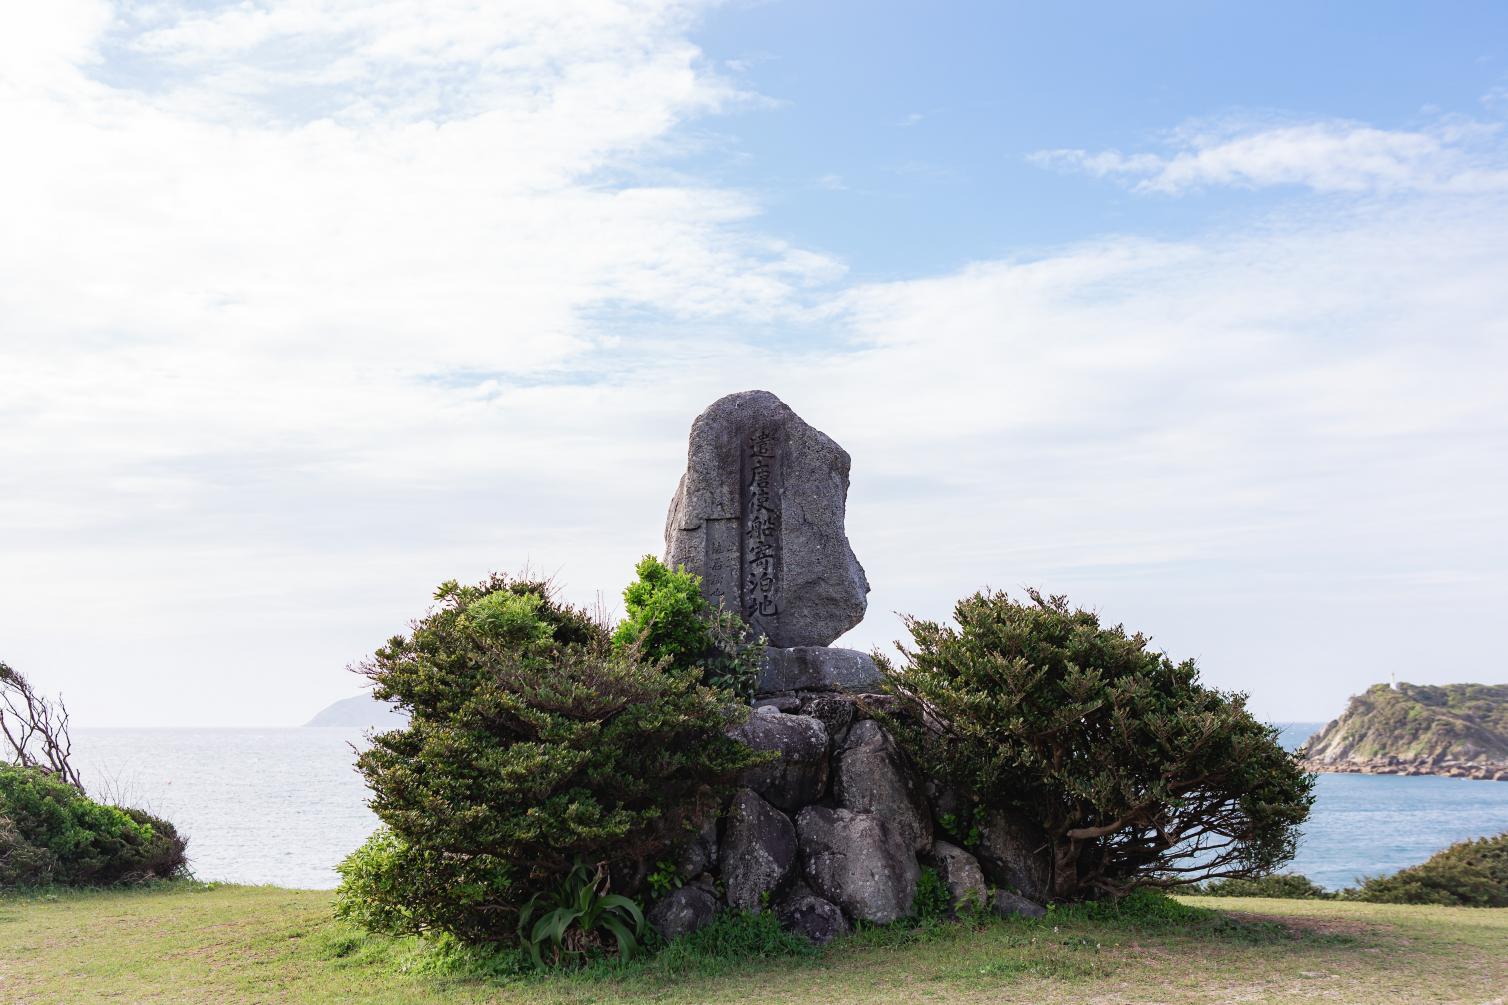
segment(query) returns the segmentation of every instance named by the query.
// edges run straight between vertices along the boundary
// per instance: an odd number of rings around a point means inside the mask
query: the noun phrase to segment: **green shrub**
[[[1228,897],[1254,897],[1292,899],[1331,899],[1334,895],[1305,876],[1291,873],[1283,873],[1251,878],[1232,878],[1210,882],[1190,891],[1205,896]]]
[[[37,768],[0,764],[0,885],[93,885],[179,877],[186,873],[185,844],[170,824],[137,810],[127,810],[94,802],[76,788]]]
[[[1348,899],[1382,903],[1471,906],[1476,907],[1508,907],[1508,832],[1497,836],[1457,843],[1437,853],[1425,862],[1388,876],[1368,878],[1358,889],[1345,891]]]
[[[1262,875],[1292,857],[1298,829],[1312,805],[1313,778],[1278,744],[1276,731],[1252,718],[1242,696],[1202,687],[1194,661],[1176,663],[1149,649],[1147,638],[1100,625],[1097,616],[1032,592],[1026,604],[998,592],[977,593],[955,605],[956,627],[906,617],[913,644],[899,664],[875,654],[900,707],[889,723],[920,764],[955,786],[984,814],[1000,810],[1042,825],[1051,859],[1051,895],[1059,901],[1125,893],[1139,886],[1173,886],[1217,878]]]
[[[475,586],[441,585],[433,611],[380,649],[362,668],[379,700],[398,702],[411,716],[406,728],[377,735],[357,762],[372,791],[372,807],[389,832],[375,836],[342,866],[341,909],[345,916],[377,929],[398,932],[444,931],[470,942],[513,941],[521,908],[537,894],[549,894],[579,863],[622,866],[621,873],[637,873],[698,827],[758,755],[725,734],[748,711],[701,683],[697,670],[647,663],[634,646],[613,647],[607,632],[584,612],[553,601],[545,584],[496,576]]]
[[[739,614],[721,607],[713,608],[701,593],[701,578],[681,568],[672,570],[652,556],[645,556],[636,567],[637,579],[623,591],[627,618],[614,631],[613,642],[621,650],[637,644],[644,659],[667,662],[673,668],[698,670],[706,684],[731,692],[748,702],[753,698],[765,640],[753,638]]]
[[[58,869],[58,859],[54,854],[27,841],[10,817],[0,816],[0,888],[23,886],[41,886],[51,884]]]

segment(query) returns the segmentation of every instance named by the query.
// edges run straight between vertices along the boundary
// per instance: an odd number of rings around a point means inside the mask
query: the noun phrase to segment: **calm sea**
[[[362,730],[342,728],[295,728],[287,729],[79,729],[74,739],[90,790],[171,818],[190,838],[189,853],[200,879],[326,889],[339,882],[333,867],[365,839],[377,823],[365,804],[366,789],[353,767],[353,746],[362,743]],[[1361,876],[1386,872],[1420,862],[1451,842],[1508,831],[1508,783],[1445,778],[1333,775],[1319,777],[1317,805],[1304,833],[1293,869],[1332,889],[1352,884]],[[1312,734],[1320,723],[1282,724],[1284,743],[1292,748]]]

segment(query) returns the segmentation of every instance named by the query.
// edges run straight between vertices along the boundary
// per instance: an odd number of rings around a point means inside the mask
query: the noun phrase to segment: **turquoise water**
[[[190,858],[201,879],[327,889],[339,882],[334,866],[366,838],[377,822],[365,805],[366,789],[351,763],[362,731],[348,728],[297,728],[293,729],[97,729],[76,731],[75,744],[90,790],[154,811],[176,822],[190,837]],[[1360,876],[1392,871],[1422,861],[1450,842],[1508,831],[1508,783],[1427,777],[1320,775],[1315,810],[1305,829],[1293,869],[1332,889],[1353,884]],[[1312,734],[1320,724],[1283,724],[1285,744],[1292,748]]]

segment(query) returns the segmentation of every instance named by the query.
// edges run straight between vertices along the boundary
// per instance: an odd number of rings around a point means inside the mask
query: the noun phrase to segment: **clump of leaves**
[[[495,576],[471,587],[448,581],[436,593],[437,606],[405,635],[395,636],[361,667],[379,700],[395,702],[410,714],[407,727],[377,735],[357,763],[372,792],[371,806],[387,830],[346,861],[339,904],[344,916],[373,928],[402,933],[441,931],[473,943],[514,940],[520,911],[537,895],[547,895],[581,863],[631,864],[654,860],[698,828],[757,755],[725,734],[748,713],[702,683],[699,670],[645,659],[636,645],[613,646],[607,629],[582,610],[557,602],[546,583]]]
[[[1508,832],[1496,836],[1457,843],[1437,853],[1425,862],[1390,875],[1366,879],[1360,887],[1345,893],[1346,898],[1381,903],[1452,905],[1480,907],[1508,907]]]
[[[936,868],[928,866],[921,869],[918,879],[910,913],[914,919],[924,922],[945,920],[949,918],[952,907],[952,893]]]
[[[1210,879],[1264,875],[1292,857],[1299,827],[1312,805],[1313,778],[1278,743],[1276,730],[1255,720],[1245,708],[1245,696],[1202,687],[1194,661],[1175,662],[1151,649],[1147,637],[1102,624],[1094,613],[1070,607],[1066,599],[1029,591],[1025,603],[998,592],[979,592],[955,605],[956,626],[906,617],[913,644],[896,664],[877,652],[876,658],[903,711],[888,718],[898,737],[922,765],[958,788],[985,814],[999,809],[1041,824],[1046,836],[1054,900],[1121,895],[1141,886],[1172,887]]]
[[[620,648],[637,646],[646,660],[661,660],[678,669],[695,669],[707,685],[727,691],[748,702],[753,700],[765,639],[754,637],[738,613],[709,604],[701,590],[701,578],[681,568],[671,569],[652,556],[645,556],[636,567],[637,578],[623,591],[627,617],[613,633],[614,644]]]
[[[605,948],[603,932],[615,939],[620,960],[627,961],[638,951],[646,933],[645,919],[639,905],[628,897],[607,892],[608,878],[606,869],[600,866],[594,871],[578,863],[553,891],[534,895],[520,911],[518,930],[521,943],[527,947],[536,967],[557,966],[566,962],[579,963]]]

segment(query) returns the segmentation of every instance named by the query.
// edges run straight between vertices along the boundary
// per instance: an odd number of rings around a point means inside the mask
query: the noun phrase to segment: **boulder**
[[[647,912],[646,919],[667,943],[702,928],[714,919],[718,905],[714,893],[699,885],[685,885],[654,903]]]
[[[713,818],[682,849],[677,862],[678,871],[683,880],[691,880],[704,873],[716,870],[719,858],[717,818]]]
[[[729,735],[756,750],[777,752],[779,756],[770,762],[747,769],[741,779],[741,784],[757,792],[776,806],[791,812],[820,799],[826,791],[829,773],[828,736],[820,720],[807,716],[784,714],[767,705],[731,731]]]
[[[841,909],[831,902],[816,895],[803,885],[798,890],[783,898],[777,906],[775,913],[782,926],[805,937],[814,944],[823,945],[850,931],[850,926]]]
[[[1042,918],[1047,914],[1045,908],[1032,901],[1006,890],[997,890],[991,899],[990,908],[995,915],[1002,918],[1013,917]]]
[[[800,714],[815,718],[823,723],[834,750],[840,749],[847,737],[848,730],[856,715],[856,709],[852,699],[843,695],[817,692],[806,692],[801,695],[799,709]]]
[[[754,702],[754,709],[758,711],[770,707],[776,711],[788,713],[799,713],[801,709],[801,699],[794,694],[788,693],[769,694],[759,698]]]
[[[870,585],[847,540],[844,523],[850,466],[849,453],[766,390],[727,395],[710,405],[691,425],[687,466],[668,511],[666,529],[666,564],[683,567],[701,576],[707,599],[737,612],[775,647],[826,646],[863,619]]]
[[[852,918],[883,925],[909,914],[915,894],[919,871],[915,853],[906,836],[877,815],[810,805],[796,817],[804,877],[817,895],[838,905]]]
[[[788,648],[767,647],[755,691],[761,695],[787,691],[842,691],[863,693],[876,690],[883,680],[874,659],[868,654],[855,650],[822,646],[799,646]]]
[[[852,725],[838,760],[834,784],[834,798],[838,806],[858,812],[877,814],[902,835],[914,851],[925,851],[932,845],[932,820],[923,785],[893,738],[875,720],[864,720]]]
[[[934,843],[928,859],[948,888],[952,904],[955,909],[961,904],[973,904],[977,908],[983,908],[989,899],[983,872],[977,859],[963,849],[939,838]]]
[[[986,876],[991,883],[1017,892],[1031,899],[1045,902],[1050,894],[1051,858],[1046,836],[1040,827],[1001,811],[989,813],[980,825],[981,841],[975,852]]]
[[[797,835],[790,819],[750,789],[740,789],[735,795],[725,818],[720,852],[721,872],[728,904],[738,910],[757,912],[768,906],[768,895],[772,895],[791,874],[797,855]]]

